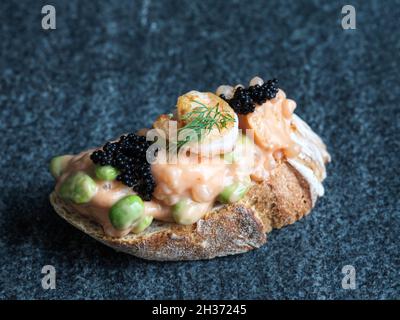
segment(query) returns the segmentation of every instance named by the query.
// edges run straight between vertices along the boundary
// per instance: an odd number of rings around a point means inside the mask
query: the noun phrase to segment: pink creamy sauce
[[[126,230],[122,231],[117,230],[112,226],[108,217],[108,213],[111,206],[117,201],[127,195],[134,194],[133,190],[116,181],[101,181],[94,179],[97,185],[97,191],[89,203],[83,204],[75,204],[71,202],[71,206],[82,215],[96,222],[102,226],[106,234],[117,237],[125,236],[130,231]],[[90,158],[90,154],[95,150],[89,150],[72,157],[69,161],[63,174],[58,178],[55,190],[59,192],[61,186],[67,177],[79,171],[82,171],[88,174],[93,178],[95,178],[94,169],[94,165]]]
[[[300,150],[296,143],[292,139],[291,135],[292,127],[292,121],[293,113],[296,107],[296,103],[292,100],[286,98],[286,94],[281,90],[279,90],[275,98],[267,101],[261,106],[256,108],[252,113],[239,116],[240,126],[243,129],[249,129],[254,131],[254,141],[264,150],[272,154],[275,159],[285,156],[289,158],[297,156]],[[273,168],[274,161],[272,161],[272,166]]]
[[[159,163],[152,164],[152,172],[156,182],[156,187],[152,201],[145,201],[145,214],[153,216],[157,220],[168,222],[173,222],[171,211],[172,206],[180,200],[188,197],[197,202],[201,203],[196,213],[199,219],[212,208],[219,193],[227,186],[236,181],[243,181],[252,174],[256,175],[261,173],[263,164],[262,153],[258,152],[255,156],[258,160],[257,166],[250,166],[252,160],[249,154],[238,155],[240,162],[230,163],[219,156],[209,159],[198,160],[191,157],[181,157],[177,164]],[[62,175],[58,178],[55,190],[59,192],[62,183],[71,175],[79,171],[83,171],[92,177],[97,185],[97,191],[89,203],[77,205],[71,202],[71,206],[82,215],[96,222],[102,226],[106,234],[115,237],[120,237],[129,233],[130,229],[121,231],[115,229],[111,224],[108,216],[111,206],[122,198],[135,193],[132,189],[117,181],[99,181],[95,176],[94,169],[95,167],[89,156],[95,150],[90,150],[71,157]],[[256,152],[257,147],[253,146],[248,148]]]
[[[251,168],[245,163],[229,163],[219,156],[198,159],[194,157],[181,156],[175,164],[165,163],[154,163],[152,166],[152,172],[156,182],[156,188],[152,196],[169,208],[180,200],[188,197],[197,202],[202,203],[206,203],[212,206],[217,196],[227,186],[236,181],[244,181],[250,174]],[[162,215],[155,217],[162,220],[169,220],[170,214],[169,210],[164,210]]]
[[[247,128],[255,123],[259,127],[263,128],[261,132],[270,135],[266,137],[261,136],[259,131],[255,138],[256,144],[251,143],[237,143],[234,149],[236,160],[232,163],[225,160],[219,155],[209,158],[203,158],[184,156],[179,157],[178,163],[166,163],[156,162],[152,164],[152,173],[156,182],[156,187],[152,201],[145,202],[145,214],[153,216],[157,220],[169,222],[173,222],[171,210],[173,205],[182,199],[189,198],[201,204],[195,214],[198,220],[215,205],[216,199],[220,192],[227,186],[237,181],[247,181],[251,178],[252,183],[266,181],[280,161],[285,157],[298,158],[314,171],[324,171],[320,164],[305,156],[301,157],[299,143],[308,139],[300,136],[296,144],[290,135],[296,134],[296,126],[291,122],[295,105],[294,101],[288,99],[281,89],[276,99],[268,101],[263,105],[257,107],[255,113],[251,116],[259,115],[257,119],[248,120],[241,117],[240,121],[241,127]],[[126,195],[135,194],[133,190],[117,181],[105,182],[95,178],[93,163],[90,159],[90,154],[95,150],[89,150],[72,157],[62,175],[57,179],[56,192],[58,192],[63,181],[70,175],[82,170],[91,176],[97,183],[97,191],[89,203],[78,205],[70,203],[80,214],[96,222],[102,226],[106,234],[115,237],[120,237],[129,233],[130,229],[120,231],[115,229],[111,224],[108,216],[111,206]],[[318,148],[325,150],[325,145],[320,140],[310,142]],[[262,122],[267,123],[265,129]],[[305,132],[308,128],[303,128]]]

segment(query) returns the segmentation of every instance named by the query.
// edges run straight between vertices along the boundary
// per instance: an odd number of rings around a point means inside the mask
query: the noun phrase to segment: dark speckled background
[[[225,1],[221,0],[207,1],[0,1],[0,135],[1,139],[0,222],[0,298],[133,299],[253,298],[338,299],[383,299],[400,297],[399,144],[400,44],[400,1]],[[246,82],[255,74],[268,78],[276,76],[289,96],[298,102],[298,113],[325,139],[333,158],[326,184],[326,196],[320,200],[312,214],[296,224],[270,234],[268,244],[258,250],[242,255],[197,262],[169,263],[147,262],[109,249],[68,225],[55,214],[47,200],[54,183],[47,170],[48,159],[57,154],[74,153],[86,148],[99,145],[121,133],[149,125],[158,113],[168,111],[174,104],[178,95],[192,89],[212,90],[222,83]],[[41,6],[47,3],[55,5],[57,12],[57,31],[41,30]],[[341,6],[352,3],[357,9],[357,30],[345,31],[341,28]],[[47,264],[55,265],[57,272],[57,290],[46,291],[41,288],[41,267]],[[357,290],[341,289],[342,267],[348,263],[356,268]]]

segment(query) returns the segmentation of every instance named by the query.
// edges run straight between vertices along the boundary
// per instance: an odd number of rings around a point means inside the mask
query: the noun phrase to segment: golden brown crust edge
[[[216,257],[242,253],[262,246],[266,241],[266,234],[274,228],[279,228],[295,222],[311,211],[312,205],[310,193],[308,184],[298,172],[286,162],[278,167],[269,181],[253,186],[244,199],[234,204],[222,206],[211,211],[194,225],[186,226],[154,221],[151,226],[139,235],[130,234],[122,238],[113,238],[105,235],[101,227],[73,211],[71,207],[53,192],[50,196],[50,200],[56,212],[71,224],[97,240],[119,251],[125,252],[144,259],[166,261],[192,260],[209,259]]]

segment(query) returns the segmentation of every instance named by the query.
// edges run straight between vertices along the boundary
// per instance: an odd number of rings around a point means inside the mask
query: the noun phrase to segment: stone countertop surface
[[[41,30],[41,9],[48,1],[0,1],[0,133],[1,137],[0,222],[0,299],[358,299],[391,299],[400,297],[400,178],[399,146],[400,136],[400,71],[399,1],[351,1],[356,10],[356,30],[343,30],[341,26],[343,1],[222,1],[145,0],[141,1],[51,1],[56,9],[56,30]],[[158,114],[168,112],[181,94],[190,90],[212,91],[221,83],[246,83],[254,74],[269,78],[276,77],[289,97],[297,101],[297,111],[326,142],[333,159],[325,182],[326,192],[310,215],[295,224],[269,234],[266,246],[248,253],[206,261],[165,263],[146,261],[117,252],[93,240],[58,217],[47,199],[55,184],[48,171],[48,163],[53,155],[73,153],[98,145],[120,134],[150,125]],[[44,290],[41,286],[41,267],[52,264],[57,270],[56,290]],[[342,267],[350,264],[356,269],[356,290],[342,289]]]

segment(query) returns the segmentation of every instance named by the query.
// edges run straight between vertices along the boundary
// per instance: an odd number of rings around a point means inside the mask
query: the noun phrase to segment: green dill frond
[[[207,134],[215,127],[220,131],[224,128],[226,128],[228,124],[234,122],[235,118],[229,113],[224,113],[219,110],[219,102],[214,107],[210,108],[198,101],[194,100],[193,102],[199,105],[191,111],[186,114],[182,117],[182,120],[189,121],[186,125],[179,129],[177,132],[178,138],[181,132],[187,131],[192,133],[184,139],[176,141],[176,148],[178,149],[182,147],[182,146],[196,138],[199,142],[203,138],[202,134]]]

